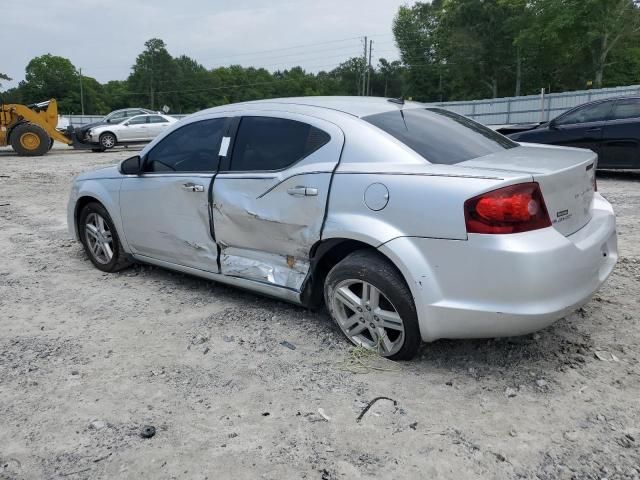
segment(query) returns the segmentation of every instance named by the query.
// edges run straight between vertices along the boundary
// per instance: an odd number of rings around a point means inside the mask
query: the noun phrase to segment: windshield
[[[399,140],[418,153],[431,163],[446,164],[454,164],[519,146],[515,142],[474,121],[463,116],[440,108],[423,108],[392,111],[363,117],[364,120],[374,125]]]

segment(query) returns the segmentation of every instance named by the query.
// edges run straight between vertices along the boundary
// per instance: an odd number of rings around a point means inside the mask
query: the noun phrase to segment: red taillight
[[[549,227],[551,223],[538,183],[532,182],[528,183],[518,184],[491,191],[466,201],[464,206],[466,227],[468,233],[498,234],[505,234],[529,231]]]

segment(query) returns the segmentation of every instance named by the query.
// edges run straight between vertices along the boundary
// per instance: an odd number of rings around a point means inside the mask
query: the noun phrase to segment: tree
[[[404,79],[404,69],[400,61],[396,61],[390,62],[383,58],[380,58],[378,63],[377,70],[374,74],[374,90],[376,93],[380,91],[383,97],[393,97],[397,98],[403,95]],[[381,85],[378,87],[378,82]]]
[[[20,83],[19,88],[24,101],[28,103],[38,102],[51,98],[57,98],[60,110],[71,112],[80,110],[79,91],[79,75],[73,64],[67,58],[47,54],[32,59],[28,64],[25,70],[25,80]]]
[[[591,80],[596,88],[602,87],[605,82],[605,72],[613,66],[615,62],[624,62],[633,55],[633,50],[640,39],[640,2],[636,0],[533,0],[530,5],[534,13],[528,28],[523,34],[523,38],[530,48],[536,45],[539,54],[537,60],[540,71],[546,72],[546,83],[554,85],[556,90],[583,88]],[[628,83],[638,76],[629,71],[631,77],[621,83]]]
[[[433,100],[441,97],[440,84],[440,78],[443,70],[442,59],[438,52],[436,44],[436,31],[443,0],[435,0],[430,3],[419,2],[411,7],[401,6],[393,21],[392,28],[396,44],[400,51],[402,62],[407,67],[407,85],[404,94],[413,97],[417,100]]]
[[[1,73],[0,74],[0,80],[12,81],[10,80],[12,80],[8,75]],[[0,82],[0,86],[2,85]]]
[[[178,69],[163,40],[157,38],[153,38],[144,43],[145,50],[137,56],[136,61],[132,68],[132,72],[128,79],[130,91],[139,94],[137,98],[146,98],[146,105],[153,110],[167,102],[170,106],[178,103],[179,93]]]

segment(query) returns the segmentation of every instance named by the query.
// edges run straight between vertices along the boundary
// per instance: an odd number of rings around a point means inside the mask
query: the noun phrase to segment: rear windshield
[[[391,111],[362,118],[399,140],[418,153],[431,163],[446,164],[454,164],[519,146],[518,144],[486,127],[463,116],[440,108],[426,108]]]

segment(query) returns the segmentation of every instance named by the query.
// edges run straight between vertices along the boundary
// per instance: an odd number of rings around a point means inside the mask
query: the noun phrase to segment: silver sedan
[[[170,127],[137,155],[117,165],[82,174],[73,181],[68,210],[69,232],[82,242],[91,262],[102,271],[113,272],[137,261],[181,271],[310,307],[326,307],[349,341],[397,360],[414,356],[422,340],[520,335],[542,328],[586,303],[611,274],[617,259],[615,219],[611,206],[595,189],[596,154],[587,150],[518,144],[458,114],[417,103],[377,98],[314,97],[270,100],[223,106],[199,112]]]
[[[168,127],[178,120],[167,115],[157,114],[144,114],[121,120],[117,123],[102,124],[91,128],[87,133],[87,140],[91,143],[97,146],[102,150],[110,149],[119,144],[148,142],[152,140],[160,134]]]

